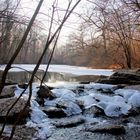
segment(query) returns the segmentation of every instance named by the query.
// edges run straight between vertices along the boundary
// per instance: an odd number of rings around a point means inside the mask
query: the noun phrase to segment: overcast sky
[[[62,31],[61,36],[61,41],[65,43],[65,41],[67,40],[67,36],[73,31],[77,31],[76,30],[80,24],[81,22],[79,18],[74,14],[72,14],[65,25]],[[51,0],[44,0],[39,16],[38,15],[37,20],[42,22],[43,26],[44,29],[47,30],[49,26],[50,17],[47,16],[51,16],[52,1],[54,0],[49,1]],[[31,17],[32,16],[34,11],[37,6],[39,0],[21,0],[20,11],[21,14],[25,16]],[[58,0],[58,7],[62,9],[66,9],[66,8],[68,4],[68,0]],[[84,1],[86,0],[82,0],[82,1],[77,7],[75,10],[75,12],[79,13],[82,12],[83,8],[87,3]],[[60,11],[62,12],[59,11],[59,13],[55,15],[55,19],[58,20],[58,14],[60,19],[64,13],[64,12]],[[72,0],[75,2],[76,2],[76,0]]]

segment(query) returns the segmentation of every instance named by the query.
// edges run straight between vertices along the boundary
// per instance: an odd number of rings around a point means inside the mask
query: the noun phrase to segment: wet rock
[[[18,84],[19,88],[26,89],[27,89],[28,85],[29,84],[23,83],[25,84]]]
[[[20,98],[19,100],[11,110],[7,118],[7,123],[14,123],[16,121],[18,116],[23,109],[27,101],[23,100],[25,99]],[[6,98],[4,99],[0,99],[0,123],[3,123],[5,120],[7,112],[13,104],[17,99],[18,98]],[[22,124],[26,122],[26,118],[29,116],[29,112],[30,110],[28,105],[27,107],[23,113],[22,118],[21,116],[19,124]]]
[[[49,118],[59,118],[66,117],[67,116],[65,112],[60,108],[54,107],[42,107],[41,109],[44,113],[48,115]]]
[[[83,81],[79,82],[79,84],[89,84],[91,82],[89,81]]]
[[[45,100],[44,102],[44,98],[39,98],[37,95],[36,99],[37,103],[41,106],[44,106]]]
[[[111,95],[109,94],[114,94],[113,90],[111,89],[98,89],[96,90],[104,94]]]
[[[41,98],[47,98],[52,99],[56,98],[52,92],[48,89],[49,88],[45,86],[41,86],[37,93],[38,97]]]
[[[79,125],[84,123],[85,121],[85,119],[80,115],[76,116],[74,116],[60,119],[56,120],[55,119],[52,123],[58,128],[63,128],[61,127],[66,128],[75,127]]]
[[[90,107],[85,109],[83,113],[85,115],[90,114],[88,115],[93,115],[95,117],[102,116],[100,115],[105,115],[104,111],[95,105],[94,105]]]
[[[140,108],[131,108],[128,113],[127,116],[135,116],[140,114]]]
[[[12,97],[16,94],[14,92],[16,88],[16,86],[5,86],[3,89],[1,94],[0,95],[0,99],[3,98],[7,98]]]
[[[114,135],[116,135],[125,134],[125,130],[124,126],[120,125],[110,124],[102,124],[102,125],[88,126],[85,127],[85,131],[94,132],[104,133],[108,133]]]

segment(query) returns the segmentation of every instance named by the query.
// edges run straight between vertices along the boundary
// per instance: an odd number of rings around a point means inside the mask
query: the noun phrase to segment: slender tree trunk
[[[32,19],[31,19],[29,24],[24,34],[22,39],[19,44],[15,52],[11,58],[6,66],[5,70],[4,70],[0,84],[0,95],[5,84],[7,74],[8,74],[9,69],[10,69],[12,64],[19,53],[21,49],[22,48],[25,41],[32,26],[39,11],[41,7],[44,0],[40,0],[40,1],[37,7],[33,16],[32,15]]]

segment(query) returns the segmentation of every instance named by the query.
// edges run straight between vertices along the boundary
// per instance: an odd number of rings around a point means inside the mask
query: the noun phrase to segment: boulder
[[[44,113],[48,115],[49,118],[59,118],[66,117],[66,113],[60,108],[54,107],[41,107],[41,109]]]
[[[100,124],[102,125],[99,124],[97,125],[89,126],[85,126],[85,131],[94,132],[104,133],[108,133],[114,135],[126,134],[125,133],[125,129],[123,125],[109,124]]]
[[[16,86],[5,86],[3,89],[1,94],[0,95],[0,99],[3,98],[7,98],[12,97],[16,94],[14,92],[16,88]]]
[[[130,84],[135,85],[140,84],[140,73],[134,70],[130,70],[122,71],[121,70],[114,73],[114,74],[109,77],[105,79],[106,78],[100,79],[97,81],[95,81],[99,83],[114,84],[125,84],[132,85]]]
[[[12,122],[12,124],[17,120],[18,116],[23,109],[26,103],[26,101],[24,99],[20,98],[19,100],[11,110],[7,118],[6,122],[11,124]],[[4,123],[6,116],[7,112],[13,104],[17,99],[15,96],[14,98],[10,98],[0,99],[0,123]],[[24,124],[26,122],[26,118],[29,116],[29,112],[30,110],[28,105],[25,111],[24,110],[22,117],[21,116],[19,124]]]
[[[37,93],[38,97],[41,98],[47,98],[52,99],[56,98],[53,93],[49,90],[49,88],[45,86],[41,86]]]
[[[19,88],[26,89],[28,88],[28,84],[24,83],[25,84],[18,84]]]

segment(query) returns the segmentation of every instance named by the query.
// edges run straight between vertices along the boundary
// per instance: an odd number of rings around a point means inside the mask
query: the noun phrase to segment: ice
[[[140,107],[140,93],[135,93],[128,99],[128,103],[132,105],[134,107]]]
[[[115,91],[115,94],[123,96],[127,101],[133,94],[139,92],[137,90],[129,89],[119,89]]]
[[[100,69],[91,69],[84,67],[71,66],[67,65],[50,65],[48,71],[51,72],[65,73],[69,74],[78,75],[102,75],[109,76],[113,74],[114,72],[112,70]],[[35,67],[35,65],[31,64],[33,65],[29,64],[13,64],[12,67],[19,67],[25,69],[29,71],[33,71]],[[13,68],[9,70],[12,71],[17,72],[21,71],[25,71],[24,70],[17,68]],[[46,70],[46,66],[48,65],[40,65],[39,70],[41,70],[45,71]],[[6,65],[2,65],[0,68],[0,70],[4,70]]]
[[[81,113],[82,111],[79,106],[75,103],[71,101],[63,100],[61,100],[60,102],[59,100],[59,104],[61,102],[61,104],[65,104],[65,109],[63,109],[63,110],[67,115],[68,116],[76,115]]]
[[[86,96],[82,96],[77,98],[78,101],[82,101],[85,108],[87,108],[91,107],[95,102],[96,104],[96,101],[92,96],[88,95]]]
[[[69,89],[65,89],[61,88],[63,89],[55,89],[51,90],[55,97],[60,98],[66,99],[74,101],[75,99],[76,94],[70,90]]]
[[[96,90],[101,89],[105,89],[103,90],[107,89],[111,89],[115,86],[114,85],[106,84],[95,83],[91,82],[90,84],[85,85],[85,88],[90,89],[91,89],[91,88]]]
[[[57,102],[57,99],[51,100],[49,100],[45,99],[44,105],[46,106],[50,106],[55,107]]]
[[[119,117],[121,115],[126,115],[131,108],[131,106],[127,104],[122,102],[118,102],[118,104],[116,103],[108,103],[104,111],[107,116],[114,117]]]
[[[132,105],[134,107],[140,107],[140,91],[131,89],[118,89],[120,90],[116,90],[115,93],[124,97],[126,101],[127,103],[128,101],[128,104]]]
[[[34,102],[31,103],[31,111],[32,109],[31,114],[31,119],[27,121],[27,122],[26,126],[28,127],[32,127],[36,129],[38,131],[35,133],[35,137],[41,139],[45,139],[50,136],[52,132],[54,129],[54,128],[50,123],[48,118],[46,114],[39,109],[39,107],[38,103],[34,101]]]
[[[97,107],[98,106],[103,109],[106,115],[112,117],[117,117],[121,115],[127,114],[130,109],[131,109],[131,105],[125,103],[125,99],[122,97],[117,95],[115,96],[111,96],[99,94],[96,95],[95,93],[93,97],[97,100],[98,98],[99,102],[97,103]]]
[[[93,105],[95,105],[101,108],[104,112],[106,116],[113,117],[118,117],[122,115],[126,115],[129,113],[130,109],[132,109],[136,107],[140,107],[140,91],[136,90],[128,89],[122,89],[114,90],[115,94],[107,95],[102,93],[97,89],[110,90],[114,91],[113,90],[114,85],[102,84],[95,83],[85,84],[84,92],[85,94],[78,94],[78,96],[73,92],[74,90],[72,89],[76,89],[76,85],[71,85],[71,87],[65,86],[53,89],[52,92],[56,98],[52,100],[44,99],[45,103],[43,104],[46,106],[55,106],[62,108],[65,113],[69,116],[80,114],[83,112],[77,103],[77,100],[83,102],[85,109],[90,107]],[[38,90],[37,85],[33,84],[33,90],[32,88],[33,95],[31,99],[31,116],[28,120],[26,126],[35,128],[38,131],[35,133],[35,137],[39,139],[47,139],[52,133],[54,129],[54,126],[50,123],[49,119],[45,113],[41,110],[39,105],[35,100],[37,95],[36,93]],[[23,90],[17,86],[17,90],[15,92],[15,96],[19,96]],[[27,89],[23,95],[23,98],[27,99],[29,94],[29,90],[27,87]],[[90,117],[92,116],[89,116],[88,120],[93,120],[95,119]]]
[[[22,98],[26,99],[27,101],[29,94],[29,88],[26,89],[25,92],[24,89],[18,87],[18,85],[16,85],[15,96],[18,97],[20,96],[22,92],[24,91],[24,93],[23,92]],[[36,94],[39,89],[37,88],[38,86],[38,84],[34,83],[32,85],[32,100],[36,98],[37,94]]]

